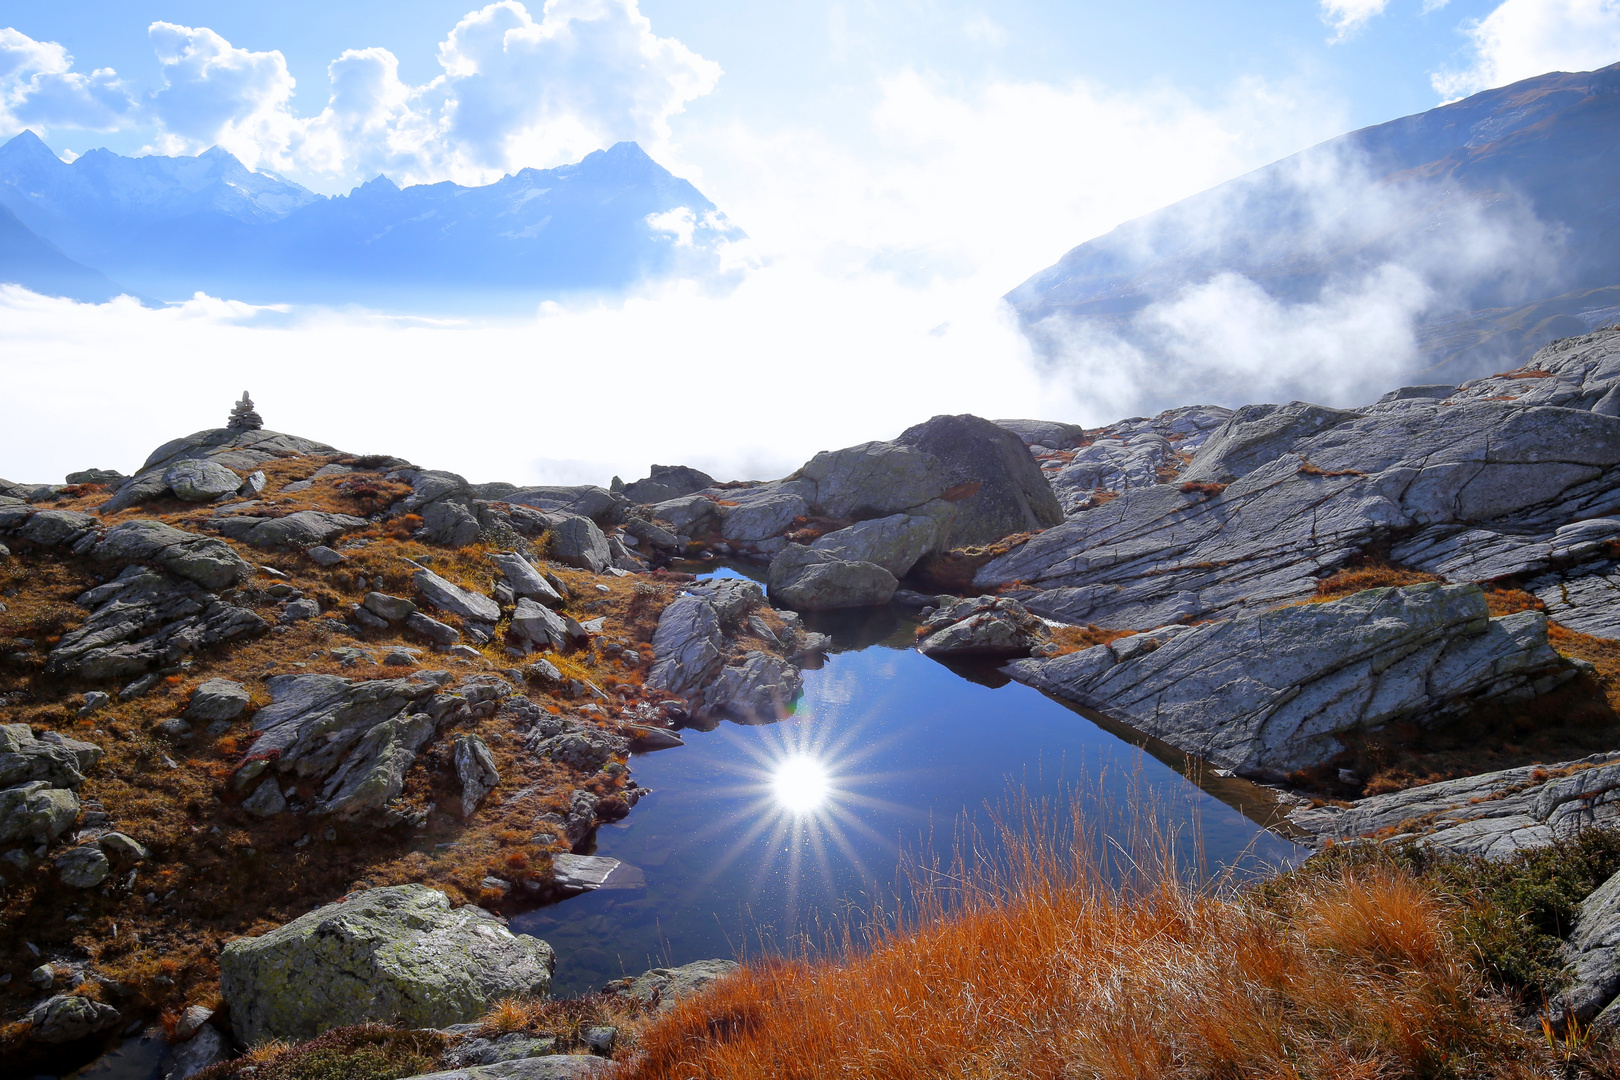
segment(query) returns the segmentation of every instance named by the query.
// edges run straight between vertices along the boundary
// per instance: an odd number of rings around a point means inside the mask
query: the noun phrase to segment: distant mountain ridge
[[[1134,221],[1077,247],[1006,295],[1034,336],[1055,341],[1079,323],[1131,338],[1133,315],[1224,273],[1242,274],[1282,301],[1310,300],[1331,277],[1399,256],[1419,244],[1441,239],[1463,249],[1489,222],[1526,208],[1547,226],[1557,265],[1529,281],[1499,273],[1460,283],[1460,302],[1421,321],[1417,337],[1433,378],[1454,381],[1487,373],[1494,365],[1526,357],[1550,339],[1589,331],[1620,316],[1620,70],[1620,64],[1589,73],[1552,73],[1340,137]],[[1335,162],[1353,162],[1372,212],[1363,220],[1323,221],[1322,201],[1341,192],[1308,190],[1311,174],[1330,171]],[[1434,266],[1441,278],[1455,268]]]
[[[622,290],[648,278],[711,269],[718,243],[741,236],[696,188],[662,168],[633,143],[620,143],[574,164],[547,170],[526,169],[481,188],[445,182],[400,188],[382,176],[343,195],[327,198],[271,173],[255,172],[218,147],[196,157],[125,157],[100,149],[64,163],[34,133],[25,131],[0,147],[0,205],[67,257],[149,295],[170,300],[187,298],[197,291],[255,302],[356,303],[423,310],[511,308],[571,293]],[[659,228],[650,218],[689,212],[690,230]]]

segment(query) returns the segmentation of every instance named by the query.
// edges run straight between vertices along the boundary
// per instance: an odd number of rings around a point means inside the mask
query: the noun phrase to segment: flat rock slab
[[[555,958],[550,946],[536,938],[514,935],[500,919],[473,905],[452,910],[446,894],[417,884],[366,890],[320,908],[260,937],[237,939],[226,946],[220,956],[221,986],[237,1037],[249,1045],[269,1038],[307,1039],[333,1027],[364,1022],[396,1022],[415,1027],[442,1027],[475,1020],[500,998],[517,994],[548,995]]]
[[[576,1078],[600,1075],[612,1069],[612,1061],[598,1057],[579,1055],[547,1055],[422,1075],[407,1080],[572,1080]]]
[[[1500,860],[1572,835],[1590,826],[1620,820],[1620,752],[1552,765],[1523,767],[1457,779],[1364,798],[1347,807],[1330,806],[1298,809],[1289,814],[1290,824],[1323,840],[1345,841],[1363,837],[1409,836],[1443,851]]]
[[[1576,670],[1549,647],[1544,615],[1529,611],[1492,620],[1479,586],[1423,584],[1397,589],[1371,589],[1334,602],[1287,607],[1178,631],[1147,649],[1131,637],[1056,658],[1013,661],[1006,670],[1014,677],[1067,700],[1096,709],[1216,765],[1248,775],[1273,778],[1329,760],[1343,748],[1336,735],[1405,719],[1425,723],[1482,701],[1535,696],[1574,676]]]

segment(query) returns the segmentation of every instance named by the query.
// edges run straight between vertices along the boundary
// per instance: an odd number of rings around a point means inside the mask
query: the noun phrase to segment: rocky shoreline
[[[570,1075],[615,1052],[613,1036],[526,1039],[521,1065],[449,1055],[503,999],[544,999],[557,958],[543,942],[511,935],[500,915],[601,885],[620,870],[591,854],[595,828],[629,813],[640,797],[630,755],[682,746],[683,730],[784,719],[830,642],[813,628],[821,613],[893,604],[921,612],[918,648],[930,657],[993,659],[1006,674],[1232,773],[1272,785],[1290,805],[1291,833],[1335,844],[1394,840],[1499,861],[1614,821],[1620,783],[1620,327],[1543,348],[1526,368],[1455,387],[1405,387],[1360,410],[1313,406],[1190,407],[1093,430],[1054,422],[939,416],[888,440],[821,453],[780,481],[725,483],[678,465],[604,488],[473,484],[456,475],[267,431],[245,394],[225,426],[164,444],[132,475],[87,469],[60,485],[0,484],[0,899],[5,1053],[32,1061],[170,1016],[171,1077],[181,1080],[264,1039],[298,1040],[369,1020],[441,1034],[437,1062],[492,1077]],[[1620,917],[1605,885],[1570,939],[1571,1016],[1604,1018],[1620,984],[1605,936]],[[724,973],[726,961],[648,976],[618,990],[657,1003]],[[761,581],[695,578],[680,568],[724,557],[755,562]]]

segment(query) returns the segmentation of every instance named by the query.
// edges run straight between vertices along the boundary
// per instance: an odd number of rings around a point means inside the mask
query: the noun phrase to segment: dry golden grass
[[[1320,602],[1337,599],[1372,588],[1396,587],[1444,580],[1439,575],[1396,567],[1381,563],[1371,563],[1336,572],[1318,581],[1314,595],[1309,602]]]
[[[698,1077],[708,1080],[915,1080],[1001,1078],[1122,1080],[1244,1078],[1535,1077],[1556,1075],[1552,1051],[1517,1027],[1510,1002],[1489,989],[1454,932],[1456,911],[1419,880],[1395,867],[1371,867],[1299,880],[1270,901],[1188,888],[1165,857],[1138,862],[1134,884],[1120,889],[1096,859],[1068,857],[1055,845],[1038,843],[1010,850],[999,873],[971,873],[958,864],[951,894],[925,890],[914,917],[859,944],[847,936],[841,958],[758,962],[699,997],[682,1002],[642,1030],[622,1075],[639,1080]]]

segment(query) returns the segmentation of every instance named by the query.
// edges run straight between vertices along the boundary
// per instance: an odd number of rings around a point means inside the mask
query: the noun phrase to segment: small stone
[[[554,685],[563,681],[563,677],[559,669],[549,661],[540,659],[527,666],[524,670],[525,678],[546,685]]]
[[[140,862],[151,858],[151,853],[148,848],[124,833],[115,831],[103,835],[97,841],[104,851],[116,858],[126,862]]]
[[[410,651],[395,648],[391,650],[384,656],[383,663],[386,666],[408,667],[417,665],[416,657]]]
[[[153,725],[152,730],[155,734],[171,741],[180,741],[190,735],[193,727],[186,720],[179,718],[169,718],[160,721]]]
[[[33,985],[42,989],[48,989],[54,985],[57,975],[56,971],[53,965],[47,963],[39,965],[30,973],[29,980]]]
[[[447,651],[449,655],[471,660],[481,659],[482,655],[478,650],[468,645],[462,644],[457,644],[449,647]]]
[[[238,490],[237,494],[245,498],[251,498],[262,492],[266,483],[266,477],[264,471],[255,471],[246,478]]]
[[[99,691],[89,691],[83,697],[83,704],[76,714],[80,717],[88,716],[110,704],[112,699],[109,694]]]
[[[110,874],[110,862],[100,848],[94,845],[82,845],[65,851],[55,859],[54,865],[63,884],[73,888],[88,889],[101,885]]]
[[[135,679],[124,687],[119,693],[119,699],[127,701],[145,694],[158,684],[163,678],[162,673],[154,672]]]
[[[597,1026],[586,1029],[582,1037],[584,1044],[594,1053],[601,1056],[611,1056],[617,1038],[617,1028],[610,1026]]]
[[[332,567],[346,560],[345,556],[333,549],[325,545],[318,545],[307,550],[308,556],[319,565],[323,567]]]
[[[388,622],[397,622],[405,619],[417,610],[417,606],[409,600],[374,591],[367,594],[362,601],[363,607]]]
[[[413,631],[431,640],[436,644],[447,646],[460,642],[460,633],[453,628],[414,610],[405,620],[406,626]]]
[[[287,604],[280,617],[282,622],[294,622],[316,617],[320,614],[320,608],[318,602],[313,599],[307,598],[293,601]]]
[[[205,730],[205,737],[211,740],[217,739],[230,731],[233,725],[230,721],[222,720],[210,723]]]
[[[239,716],[249,704],[251,699],[249,693],[241,683],[226,679],[209,679],[194,689],[187,707],[183,714],[186,718],[194,720],[232,720]]]
[[[193,1037],[213,1016],[213,1010],[202,1005],[194,1005],[188,1007],[175,1027],[174,1036],[177,1041],[185,1041]]]
[[[276,777],[271,776],[264,779],[250,796],[241,803],[242,809],[258,817],[271,817],[286,810],[287,804]]]

